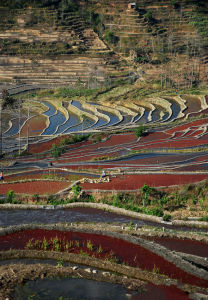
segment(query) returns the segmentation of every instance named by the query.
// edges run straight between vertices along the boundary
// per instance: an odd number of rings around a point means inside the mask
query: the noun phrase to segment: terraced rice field
[[[88,182],[81,184],[83,188],[89,190],[93,189],[108,190],[137,190],[145,183],[153,187],[186,184],[200,181],[208,178],[208,153],[207,149],[208,141],[208,119],[205,112],[208,108],[207,97],[182,95],[173,97],[155,98],[148,98],[148,105],[142,107],[143,102],[133,103],[131,108],[119,105],[113,107],[92,103],[73,101],[61,108],[56,108],[51,102],[41,101],[48,109],[39,118],[35,117],[30,123],[29,129],[35,131],[38,137],[36,119],[40,122],[41,130],[39,137],[44,136],[45,141],[30,142],[29,151],[32,154],[45,152],[44,160],[33,157],[25,157],[17,159],[19,165],[8,167],[8,171],[15,169],[21,170],[39,167],[49,170],[52,162],[54,170],[54,176],[60,169],[69,170],[92,170],[99,175],[104,168],[110,176],[110,181],[105,183]],[[69,137],[68,133],[74,134],[77,129],[79,134],[90,133],[105,133],[101,141],[95,143],[90,140],[67,146],[65,153],[55,160],[51,158],[49,150],[54,143],[58,145],[63,137]],[[113,130],[123,129],[131,131],[138,126],[138,120],[147,122],[148,133],[138,139],[133,132],[114,134]],[[188,120],[195,109],[195,113],[203,113],[203,118],[195,120]],[[15,121],[5,135],[13,132],[18,133]],[[25,135],[27,131],[27,121],[21,130],[21,134]],[[22,188],[16,183],[12,188],[18,193]],[[10,189],[5,185],[0,188],[3,194]],[[48,118],[44,129],[43,117]],[[61,133],[61,129],[64,135],[56,137],[55,133]],[[62,189],[61,183],[55,189]],[[153,114],[161,115],[159,119]],[[44,193],[43,184],[40,191]],[[177,126],[173,121],[178,119]],[[21,183],[23,187],[28,183]],[[148,127],[154,123],[154,127]]]
[[[130,192],[137,196],[144,184],[158,188],[183,185],[208,180],[208,136],[207,97],[180,95],[182,96],[149,98],[145,105],[142,101],[133,103],[131,107],[127,105],[105,105],[97,103],[86,103],[76,100],[58,107],[50,101],[43,103],[49,108],[41,114],[32,116],[29,122],[25,118],[20,128],[16,118],[4,134],[3,138],[14,140],[20,135],[24,146],[28,130],[32,136],[29,146],[29,155],[15,158],[12,162],[4,167],[5,180],[0,183],[0,194],[2,198],[12,189],[20,201],[18,209],[10,210],[10,206],[3,209],[0,213],[0,263],[0,271],[3,275],[1,284],[0,295],[11,295],[15,287],[19,296],[34,288],[37,293],[37,288],[43,285],[42,279],[51,275],[56,276],[76,276],[85,280],[91,279],[120,284],[130,289],[122,294],[123,299],[154,299],[155,295],[164,300],[187,299],[196,299],[197,293],[208,294],[207,256],[207,247],[206,226],[202,229],[197,237],[192,233],[192,228],[182,227],[176,223],[163,223],[162,218],[149,216],[141,220],[141,216],[121,215],[117,212],[96,209],[92,207],[73,207],[70,203],[64,211],[62,206],[50,210],[52,202],[45,202],[36,210],[23,211],[22,202],[26,200],[32,205],[35,198],[45,201],[53,196],[70,198],[72,186],[77,182],[84,192],[83,197],[87,194],[96,195],[113,195],[117,192]],[[59,145],[64,137],[71,138],[75,132],[81,136],[87,133],[91,134],[88,140],[65,146],[65,152],[57,158],[53,158],[50,150],[53,144]],[[77,264],[69,267],[53,268],[51,261],[47,267],[44,258],[58,261],[60,265],[66,260]],[[23,258],[43,259],[38,269],[35,264],[20,263]],[[138,138],[134,131],[141,124],[147,125],[147,131]],[[29,285],[19,286],[19,278],[32,279],[36,287]],[[173,233],[172,228],[190,231],[185,237],[180,233]],[[9,259],[20,259],[19,265],[10,261],[10,267],[5,269]],[[146,225],[155,227],[152,229],[141,229]],[[105,171],[105,177],[101,178],[102,171]],[[84,266],[99,268],[92,270]],[[17,145],[8,149],[18,148],[18,138]],[[122,291],[123,287],[119,286],[118,291]],[[59,228],[58,222],[64,223]],[[99,134],[99,140],[94,138]],[[76,222],[86,222],[80,225]],[[39,225],[40,223],[54,225]],[[129,277],[132,282],[129,286]],[[191,119],[194,115],[197,119]]]
[[[208,110],[207,98],[202,96],[196,96],[182,95],[180,96],[166,97],[162,98],[158,97],[154,98],[149,98],[142,102],[135,102],[128,106],[128,104],[116,105],[104,105],[97,103],[87,103],[74,100],[70,103],[61,104],[61,108],[54,106],[52,102],[48,101],[40,101],[47,109],[42,115],[48,118],[46,128],[39,134],[44,135],[53,135],[57,133],[67,133],[74,128],[73,132],[80,132],[92,130],[107,129],[130,127],[143,123],[170,123],[177,119],[188,118],[193,114],[202,114]],[[11,123],[10,128],[7,132],[7,136],[11,136],[18,132],[22,128],[22,124],[17,126],[16,121]],[[76,127],[79,122],[80,126]]]
[[[13,258],[14,263],[10,262],[9,267],[5,273],[4,262],[0,267],[4,272],[5,275],[20,266],[27,282],[27,268],[24,272],[27,264],[27,259],[21,266],[21,260],[15,264],[14,256],[21,256],[27,258],[31,256],[35,258],[46,256],[50,257],[50,253],[56,257],[67,257],[70,262],[86,262],[104,269],[109,268],[111,271],[118,266],[123,274],[127,272],[134,284],[129,290],[128,296],[121,299],[147,299],[156,295],[161,299],[190,299],[189,294],[195,295],[195,293],[201,289],[205,290],[208,287],[206,271],[194,267],[177,253],[174,254],[168,249],[174,240],[170,238],[162,239],[156,236],[154,239],[163,244],[167,243],[167,248],[158,244],[153,245],[148,240],[137,237],[137,235],[113,233],[108,231],[101,233],[93,229],[58,228],[54,229],[47,227],[35,225],[32,229],[28,224],[26,227],[12,228],[2,233],[0,237],[0,256]],[[100,269],[93,271],[92,269],[79,266],[74,267],[70,266],[66,270],[63,264],[58,274],[72,275],[77,275],[82,278],[93,279],[93,273],[96,274],[97,280],[111,282],[115,283],[110,272],[103,273]],[[52,260],[44,263],[44,259],[39,266],[39,271],[36,270],[34,264],[28,265],[29,271],[33,273],[34,279],[43,278],[49,276]],[[178,240],[178,246],[173,249],[183,249],[186,256],[187,251],[184,247],[184,240]],[[15,280],[11,276],[8,288],[14,288]],[[19,293],[24,293],[20,290],[25,288],[25,293],[31,293],[30,289],[26,290],[27,284],[21,289],[18,285]],[[194,241],[189,240],[189,249],[193,248]],[[45,276],[43,277],[41,272],[42,266],[44,266]],[[63,284],[63,275],[60,290],[64,291]],[[36,292],[41,283],[38,279],[37,283]],[[121,277],[123,286],[125,284],[125,277]],[[105,275],[105,280],[100,278],[101,274]],[[117,295],[123,289],[118,287]],[[203,244],[204,249],[207,249],[207,244]],[[137,292],[129,292],[134,288]],[[57,272],[53,268],[54,276]],[[202,244],[196,241],[195,244]],[[119,276],[116,283],[119,283]],[[148,238],[153,240],[153,236]],[[17,276],[19,271],[15,271]],[[85,252],[85,258],[82,257]],[[75,270],[79,270],[77,274]]]

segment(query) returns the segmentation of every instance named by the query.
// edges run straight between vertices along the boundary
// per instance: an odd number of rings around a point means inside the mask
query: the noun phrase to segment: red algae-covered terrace
[[[208,124],[208,118],[203,118],[205,119],[202,119],[186,123],[187,124],[179,125],[177,126],[172,128],[165,131],[168,134],[173,134],[175,132],[185,130],[190,128],[191,127],[195,126],[199,126],[203,125]]]
[[[161,285],[157,285],[157,286],[150,283],[148,283],[145,287],[145,293],[141,293],[137,295],[133,296],[135,295],[132,296],[131,300],[148,300],[152,299],[171,300],[190,300],[189,295],[187,295],[187,293],[172,285],[170,286]]]
[[[47,194],[51,194],[56,193],[63,189],[67,188],[70,184],[70,182],[54,181],[45,180],[43,181],[40,180],[36,181],[29,181],[17,183],[0,183],[0,194],[5,194],[12,190],[16,193],[19,194],[33,194],[37,193],[41,195]]]
[[[42,142],[34,143],[30,144],[29,147],[29,153],[31,154],[42,153],[42,152],[50,150],[53,144],[58,145],[63,138],[69,138],[72,136],[70,135],[65,135],[64,137],[62,136],[54,138],[50,139],[52,140]],[[89,141],[83,141],[78,143],[70,145],[70,149],[76,148],[80,146],[87,145],[91,144],[93,142]]]
[[[169,249],[173,251],[177,251],[194,255],[206,258],[208,254],[208,244],[200,241],[195,240],[183,239],[175,238],[171,237],[159,237],[157,236],[153,237],[147,236],[144,238],[155,242],[160,244]]]
[[[132,149],[137,150],[144,149],[149,148],[147,149],[170,148],[186,148],[200,146],[207,145],[208,143],[208,136],[204,137],[205,138],[193,139],[192,137],[186,138],[188,139],[175,140],[171,140],[155,141],[154,143],[144,144],[138,144],[138,146],[137,146]]]
[[[48,241],[53,238],[57,238],[63,241],[68,241],[73,240],[79,242],[79,246],[83,250],[87,251],[91,256],[93,254],[97,257],[102,258],[106,257],[106,253],[112,253],[122,262],[134,267],[138,267],[144,270],[152,271],[155,267],[159,269],[160,273],[167,275],[171,278],[177,279],[183,282],[197,286],[204,287],[208,287],[208,281],[190,274],[186,272],[167,260],[151,251],[137,244],[132,243],[122,239],[115,238],[110,236],[93,233],[89,233],[53,230],[37,229],[26,230],[17,232],[2,236],[0,236],[0,250],[9,250],[10,248],[17,249],[24,249],[29,240],[43,240],[44,238]],[[87,240],[97,247],[102,246],[102,253],[97,253],[94,251],[87,248],[86,246]],[[80,253],[76,247],[73,247],[68,251],[74,253]],[[63,252],[62,247],[60,243],[60,248]]]
[[[149,185],[153,187],[158,187],[175,185],[179,185],[191,183],[198,182],[205,179],[208,179],[208,174],[168,174],[158,173],[156,174],[148,174],[126,175],[121,176],[112,178],[110,182],[100,183],[81,183],[83,189],[88,190],[98,189],[103,190],[136,190],[140,188],[145,184]]]

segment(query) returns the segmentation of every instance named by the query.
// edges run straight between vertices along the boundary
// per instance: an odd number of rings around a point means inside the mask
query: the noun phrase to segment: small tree
[[[138,138],[142,136],[144,134],[145,130],[145,126],[141,125],[136,129],[136,135]]]
[[[36,193],[35,195],[34,193],[32,197],[34,201],[38,202],[40,198],[39,194]]]
[[[108,43],[115,44],[118,42],[119,38],[117,36],[116,37],[112,31],[107,31],[105,35],[105,39]]]
[[[13,190],[9,190],[7,194],[7,195],[6,201],[9,203],[13,203],[15,199],[15,194]]]
[[[149,195],[150,195],[151,187],[146,184],[144,184],[144,185],[141,189],[142,194],[143,198],[143,207],[145,207],[148,201]]]
[[[151,22],[154,20],[153,17],[153,16],[151,11],[147,11],[144,16],[146,21]]]
[[[82,189],[83,188],[79,185],[77,184],[72,187],[72,191],[76,197],[79,195]]]
[[[55,159],[56,159],[61,156],[61,154],[65,152],[65,148],[62,147],[62,149],[58,144],[58,146],[54,144],[52,144],[51,152],[50,152],[52,157]]]
[[[14,107],[15,101],[15,99],[9,95],[8,91],[5,89],[3,89],[2,92],[2,109],[6,109],[4,108],[10,107],[10,108]]]

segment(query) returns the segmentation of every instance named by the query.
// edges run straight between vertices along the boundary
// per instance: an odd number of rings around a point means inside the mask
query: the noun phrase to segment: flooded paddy
[[[135,293],[129,293],[123,286],[115,284],[104,282],[98,282],[96,281],[78,278],[54,278],[52,279],[40,279],[35,281],[31,281],[25,284],[23,287],[21,286],[16,287],[13,297],[14,300],[28,300],[28,297],[32,295],[36,299],[52,299],[56,300],[61,298],[58,297],[63,297],[60,299],[79,299],[92,300],[96,299],[103,300],[114,300],[137,299],[132,297]],[[131,296],[126,296],[127,292]]]
[[[121,264],[123,263],[133,267],[141,268],[143,270],[151,271],[155,268],[159,269],[159,273],[167,275],[168,277],[180,280],[185,283],[202,287],[208,287],[208,282],[205,280],[186,272],[177,266],[162,257],[138,244],[122,239],[117,238],[107,235],[74,231],[64,231],[40,229],[25,229],[27,230],[17,231],[0,237],[0,250],[19,249],[24,249],[39,250],[43,249],[46,251],[57,251],[61,252],[65,251],[71,253],[85,253],[96,258],[105,259]]]
[[[59,111],[57,111],[57,113],[49,117],[49,123],[50,121],[49,125],[42,134],[43,135],[51,135],[56,133],[56,131],[59,127],[60,126],[66,121],[66,119],[64,115],[64,114]]]
[[[15,225],[28,224],[52,224],[68,222],[68,223],[77,222],[82,222],[117,223],[124,224],[124,223],[128,224],[129,222],[133,222],[142,226],[146,223],[144,221],[125,216],[119,215],[102,210],[95,209],[89,208],[73,208],[69,209],[56,209],[34,210],[26,210],[22,209],[8,210],[0,210],[0,226],[3,227]]]
[[[168,287],[166,286],[156,286],[152,284],[145,285],[145,288],[141,288],[139,292],[128,290],[121,285],[105,282],[99,282],[87,279],[75,278],[62,278],[58,277],[58,278],[47,279],[47,278],[34,281],[29,281],[23,286],[17,286],[14,293],[12,299],[17,300],[28,300],[28,297],[33,297],[32,299],[45,299],[58,300],[56,299],[75,300],[79,299],[86,300],[118,300],[116,299],[123,300],[145,300],[149,299],[172,300],[174,299],[181,300],[189,299],[188,295],[184,292],[173,286]]]
[[[208,244],[203,242],[192,240],[187,239],[183,239],[164,237],[144,237],[147,239],[155,242],[160,244],[164,246],[172,251],[177,251],[185,253],[203,257],[208,258]]]
[[[51,209],[40,209],[36,210],[21,209],[0,209],[0,227],[4,227],[17,225],[28,224],[46,224],[69,223],[81,222],[102,223],[106,223],[119,225],[124,225],[128,227],[130,223],[133,224],[137,224],[138,228],[146,225],[148,226],[154,226],[158,228],[163,228],[171,230],[190,231],[196,232],[194,231],[206,232],[206,228],[195,228],[183,226],[176,226],[169,224],[152,222],[131,217],[106,211],[101,209],[90,208],[84,207],[70,208],[57,208],[52,206]]]

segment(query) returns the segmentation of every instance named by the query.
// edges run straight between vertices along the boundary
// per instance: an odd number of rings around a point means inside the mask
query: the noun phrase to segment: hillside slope
[[[208,5],[204,1],[184,0],[179,2],[173,0],[157,1],[144,0],[136,2],[136,7],[130,8],[127,0],[81,1],[56,0],[34,1],[11,1],[3,0],[0,9],[0,82],[27,83],[49,85],[70,85],[78,82],[90,87],[95,87],[100,84],[122,79],[153,81],[163,86],[188,87],[202,83],[206,83],[208,78],[208,23],[207,19]]]

